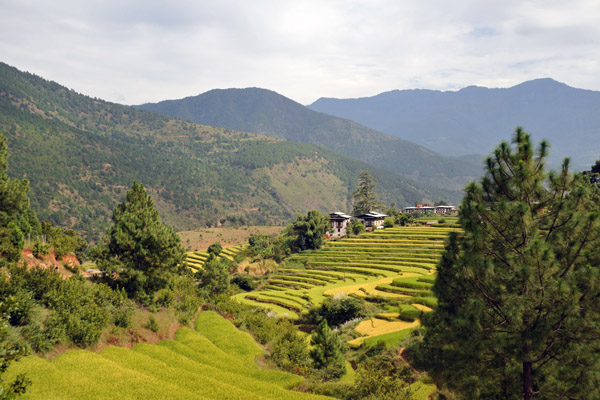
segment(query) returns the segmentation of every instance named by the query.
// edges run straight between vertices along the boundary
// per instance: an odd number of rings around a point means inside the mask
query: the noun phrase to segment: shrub
[[[154,303],[162,307],[167,307],[171,306],[174,300],[175,296],[174,291],[169,288],[163,288],[156,292],[154,296]]]
[[[41,256],[48,254],[49,250],[49,246],[48,244],[44,244],[38,241],[34,243],[33,250],[32,254],[33,254],[35,258],[41,258]]]
[[[358,317],[362,317],[366,315],[363,305],[363,302],[358,298],[348,296],[342,293],[333,298],[326,298],[320,306],[311,308],[307,316],[310,323],[319,323],[323,320],[327,321],[329,325],[336,326]]]
[[[256,286],[254,279],[248,275],[240,274],[235,274],[231,279],[231,283],[237,285],[240,289],[248,292],[254,290]]]
[[[384,220],[384,227],[386,228],[390,228],[394,227],[394,223],[395,221],[394,217],[386,217]]]
[[[223,249],[221,244],[218,242],[212,244],[208,247],[207,251],[209,254],[213,254],[216,258],[221,253]]]
[[[158,332],[159,328],[158,324],[154,316],[152,315],[150,315],[145,327],[153,332]]]

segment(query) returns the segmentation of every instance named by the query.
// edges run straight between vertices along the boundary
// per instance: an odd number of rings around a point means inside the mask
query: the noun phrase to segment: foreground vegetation
[[[170,398],[191,399],[318,399],[323,397],[286,390],[302,382],[302,378],[292,374],[259,368],[254,359],[265,354],[249,335],[238,331],[232,324],[213,312],[200,312],[196,321],[196,329],[181,328],[177,333],[174,340],[166,340],[154,345],[140,343],[131,348],[109,347],[97,353],[78,350],[69,351],[52,360],[35,357],[28,357],[13,365],[8,374],[9,379],[21,372],[27,373],[32,383],[31,390],[24,398],[37,399],[60,398],[78,399],[101,398],[114,398],[116,392],[121,399]]]

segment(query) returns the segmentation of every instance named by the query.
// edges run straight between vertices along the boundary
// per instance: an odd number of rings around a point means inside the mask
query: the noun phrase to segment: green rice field
[[[264,286],[256,291],[235,295],[240,301],[268,308],[280,315],[296,318],[314,305],[318,305],[326,297],[342,292],[348,295],[385,297],[405,304],[397,310],[399,319],[418,319],[425,308],[432,309],[436,304],[436,300],[431,290],[435,277],[435,268],[444,248],[444,243],[449,233],[457,228],[438,226],[418,226],[389,228],[361,235],[357,238],[347,238],[330,241],[319,250],[300,253],[289,258],[285,268],[281,268],[271,275]],[[426,306],[418,308],[410,303]]]

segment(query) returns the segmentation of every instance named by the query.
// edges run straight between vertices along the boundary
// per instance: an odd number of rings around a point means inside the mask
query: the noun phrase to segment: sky
[[[394,89],[416,89],[457,90],[466,86],[509,87],[530,79],[549,77],[578,88],[600,90],[600,0],[501,0],[185,0],[181,1],[127,0],[0,0],[0,61],[59,83],[86,95],[124,104],[137,104],[192,96],[217,88],[261,87],[272,90],[303,104],[309,104],[321,97],[349,98],[370,96]]]

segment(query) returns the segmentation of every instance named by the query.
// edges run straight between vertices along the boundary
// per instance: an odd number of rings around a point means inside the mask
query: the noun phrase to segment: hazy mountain
[[[294,213],[313,209],[350,211],[349,199],[361,170],[369,170],[379,183],[378,187],[387,203],[394,201],[399,206],[408,205],[424,199],[457,202],[461,193],[429,188],[398,175],[341,155],[320,146],[290,142],[259,135],[200,125],[149,112],[80,95],[60,85],[0,63],[0,132],[7,137],[9,149],[9,172],[10,176],[30,179],[32,206],[40,217],[61,225],[75,228],[93,238],[98,236],[108,224],[112,209],[124,199],[124,194],[134,180],[143,183],[151,194],[164,221],[182,230],[223,223],[281,224],[290,221]]]
[[[521,126],[532,135],[536,142],[546,138],[551,144],[551,161],[556,162],[568,155],[576,165],[588,169],[600,156],[600,92],[573,88],[550,79],[538,79],[520,84],[510,88],[494,89],[472,86],[456,91],[410,90],[396,90],[365,98],[351,99],[321,98],[308,107],[313,110],[350,119],[385,133],[414,142],[446,155],[489,154],[500,141],[509,141],[516,126]]]
[[[414,143],[386,135],[346,119],[339,118],[313,111],[300,104],[269,90],[255,88],[241,89],[213,90],[199,95],[178,100],[170,100],[152,104],[143,104],[140,108],[204,124],[257,133],[299,142],[319,144],[343,154],[419,181],[449,188],[462,188],[466,182],[481,174],[481,165],[474,166],[461,160],[444,157]]]

